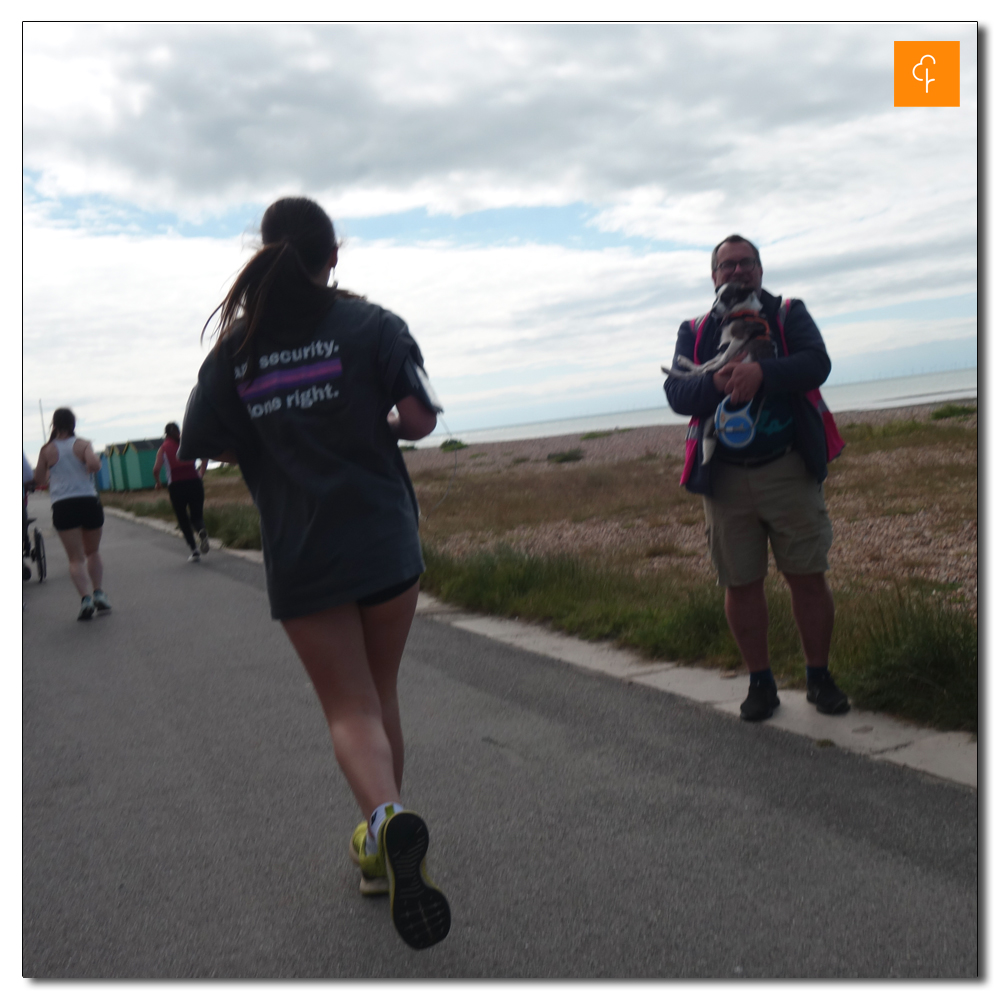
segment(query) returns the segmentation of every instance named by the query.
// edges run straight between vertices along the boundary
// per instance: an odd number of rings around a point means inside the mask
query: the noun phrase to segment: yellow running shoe
[[[381,850],[373,856],[365,853],[365,848],[367,837],[367,823],[363,820],[356,828],[352,836],[349,848],[349,854],[352,860],[361,870],[360,892],[364,895],[374,895],[385,894],[389,892],[389,885],[383,855]]]
[[[425,859],[429,842],[429,835],[425,821],[414,812],[403,811],[386,818],[379,830],[379,855],[383,858],[389,881],[391,919],[397,931],[407,945],[415,949],[427,948],[443,940],[450,930],[450,909],[444,894],[428,879]]]

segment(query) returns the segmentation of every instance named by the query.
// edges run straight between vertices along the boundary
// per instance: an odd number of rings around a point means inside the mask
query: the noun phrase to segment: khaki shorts
[[[745,585],[766,577],[768,568],[767,548],[769,538],[779,572],[793,574],[813,574],[829,570],[827,556],[832,543],[832,527],[825,505],[822,486],[810,475],[800,454],[793,450],[781,458],[753,469],[719,462],[713,473],[713,497],[703,497],[706,516],[709,551],[721,586],[732,587]]]

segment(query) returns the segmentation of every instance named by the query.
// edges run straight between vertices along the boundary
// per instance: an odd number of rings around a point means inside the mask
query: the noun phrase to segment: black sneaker
[[[407,945],[415,949],[422,949],[436,944],[448,935],[451,920],[449,905],[444,895],[427,876],[425,859],[429,841],[428,830],[422,818],[412,811],[402,811],[387,818],[379,829],[379,846],[384,855],[389,882],[391,919],[397,931]]]
[[[775,708],[779,707],[780,703],[776,687],[757,685],[751,683],[747,699],[740,705],[740,716],[742,720],[753,722],[762,721],[771,717]]]
[[[844,714],[851,708],[847,695],[838,688],[831,675],[827,673],[817,682],[813,684],[807,683],[807,701],[815,705],[819,712],[825,714]]]

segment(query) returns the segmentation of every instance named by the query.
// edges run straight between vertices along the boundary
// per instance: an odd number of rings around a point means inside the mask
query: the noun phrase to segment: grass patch
[[[839,683],[858,707],[892,713],[941,728],[978,732],[978,624],[970,612],[915,589],[898,587],[889,592],[841,601],[831,663]]]
[[[611,640],[638,649],[650,657],[683,660],[701,659],[729,666],[739,663],[739,654],[725,624],[721,593],[709,583],[684,588],[675,575],[659,574],[638,578],[629,573],[600,567],[572,557],[531,557],[503,548],[457,560],[425,545],[426,570],[422,586],[444,599],[481,612],[550,622],[561,630],[592,640]]]
[[[689,557],[699,554],[689,550],[683,549],[672,543],[651,546],[645,550],[645,558],[654,558],[666,556],[677,557]]]
[[[577,448],[562,452],[549,453],[547,457],[547,461],[559,464],[579,461],[583,459],[584,454],[582,449]]]
[[[416,451],[416,445],[412,444],[399,444],[398,447],[400,451]]]
[[[842,436],[850,449],[844,454],[866,454],[872,451],[884,451],[902,447],[921,447],[939,445],[948,445],[975,449],[978,445],[977,429],[954,424],[950,425],[912,420],[890,421],[884,424],[852,423],[841,429]],[[831,470],[836,466],[833,462]]]
[[[219,538],[228,548],[247,549],[261,549],[261,538],[259,516],[255,506],[239,503],[229,503],[205,508],[204,517],[206,528],[210,537]]]
[[[977,413],[977,407],[949,403],[933,411],[931,415],[932,419],[937,420],[946,419],[954,417],[971,415]]]
[[[237,502],[228,502],[205,507],[203,516],[208,533],[211,537],[220,539],[227,547],[243,549],[261,549],[259,515],[253,503]],[[152,498],[150,491],[137,497],[127,494],[102,497],[102,502],[141,517],[153,517],[176,525],[176,517],[168,498]]]
[[[468,445],[458,439],[451,438],[444,441],[440,446],[440,450],[447,452],[451,452],[463,449],[468,447]]]
[[[638,576],[628,570],[568,556],[548,557],[530,556],[503,547],[456,560],[425,544],[426,572],[422,586],[443,600],[485,613],[549,623],[558,629],[591,640],[610,640],[655,659],[698,662],[723,668],[737,668],[742,661],[725,619],[723,591],[710,580],[674,571]],[[831,666],[839,683],[857,707],[894,713],[918,722],[944,728],[978,731],[978,628],[973,614],[919,588],[898,588],[885,593],[837,593],[837,622]],[[788,589],[780,579],[770,576],[765,584],[769,607],[769,638],[773,672],[785,685],[802,687],[806,677]]]
[[[580,438],[581,441],[593,440],[612,436],[616,431],[596,431],[583,434]]]
[[[176,519],[170,500],[163,498],[153,500],[137,499],[126,495],[120,498],[115,496],[110,499],[106,496],[102,497],[102,503],[119,508],[140,517],[151,517],[175,523]]]

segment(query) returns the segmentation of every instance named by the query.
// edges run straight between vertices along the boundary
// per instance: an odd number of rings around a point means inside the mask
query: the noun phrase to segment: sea
[[[884,409],[958,400],[976,400],[978,396],[978,368],[972,368],[822,387],[823,398],[832,413]],[[586,415],[569,418],[480,429],[449,428],[436,432],[417,443],[417,447],[437,447],[449,438],[457,438],[467,444],[535,439],[598,431],[664,425],[687,424],[688,418],[674,413],[665,402],[662,407]]]

